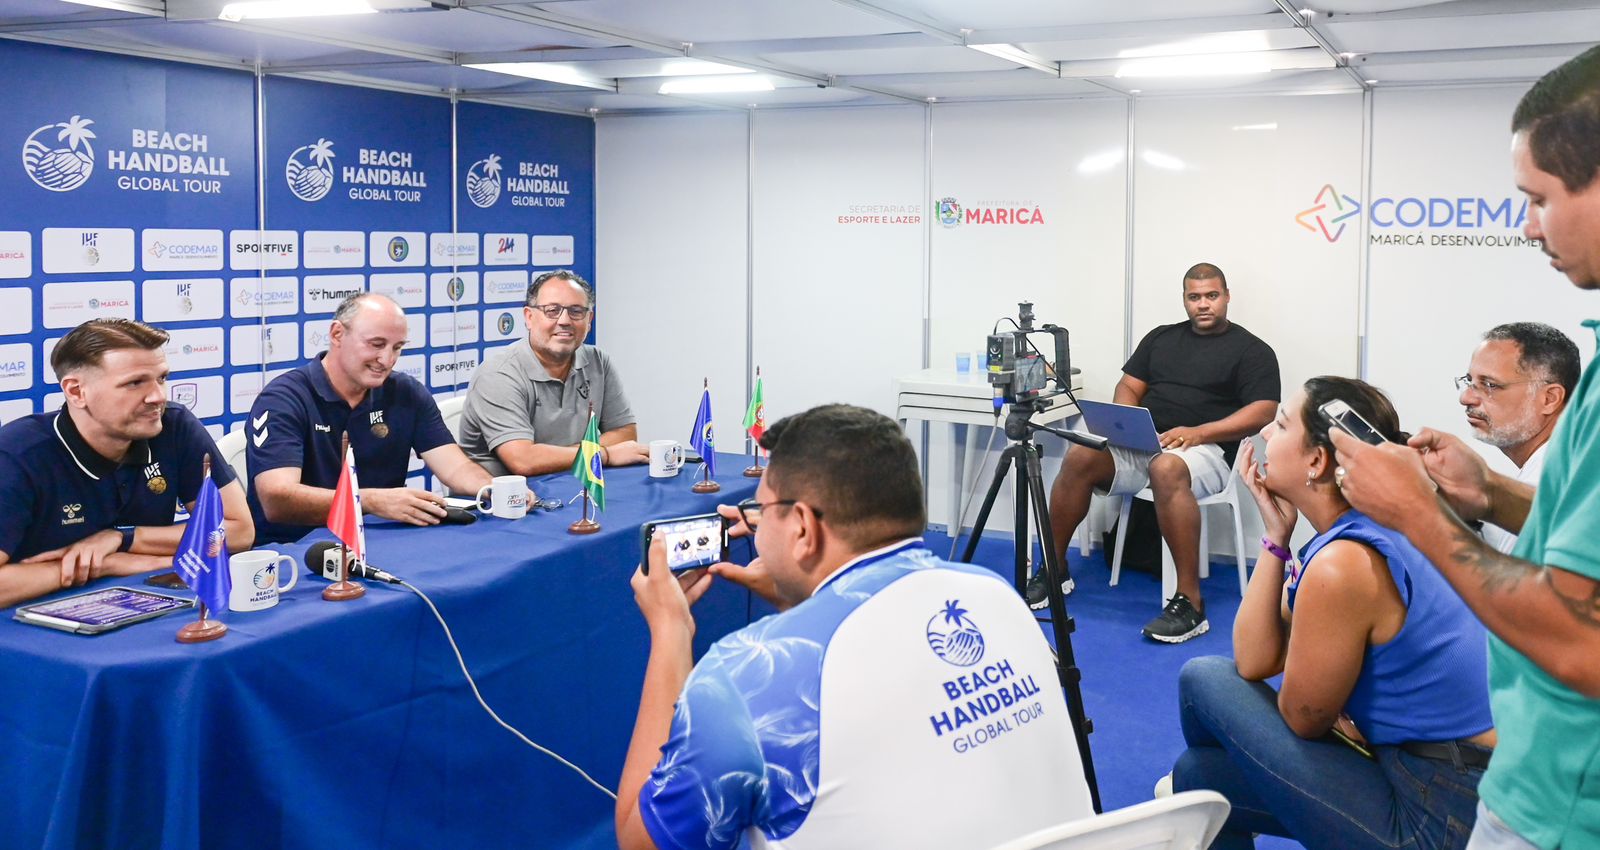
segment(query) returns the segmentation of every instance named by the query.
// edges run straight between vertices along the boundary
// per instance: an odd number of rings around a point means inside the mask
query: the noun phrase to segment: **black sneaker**
[[[1046,570],[1041,567],[1028,580],[1025,590],[1025,599],[1031,609],[1040,610],[1048,607],[1048,588],[1045,576]],[[1061,589],[1063,596],[1071,595],[1074,588],[1074,581],[1070,577],[1062,582]]]
[[[1142,631],[1146,637],[1165,643],[1181,643],[1206,633],[1209,629],[1208,620],[1198,611],[1184,594],[1178,593],[1168,602],[1161,615],[1148,623]]]

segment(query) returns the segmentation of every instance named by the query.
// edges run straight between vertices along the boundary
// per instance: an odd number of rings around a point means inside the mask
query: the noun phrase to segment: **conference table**
[[[326,582],[300,568],[301,582],[267,611],[221,614],[230,631],[210,644],[179,645],[173,635],[194,614],[177,613],[91,638],[0,619],[0,848],[525,848],[614,846],[611,800],[568,769],[499,728],[475,701],[438,622],[421,599],[403,587],[369,582],[365,597],[341,603],[321,600]],[[699,513],[752,496],[757,480],[740,476],[748,458],[719,454],[719,494],[693,494],[694,466],[674,478],[649,479],[645,466],[609,469],[601,532],[580,537],[565,530],[579,515],[579,504],[513,521],[489,517],[471,525],[419,528],[369,521],[369,562],[418,586],[439,606],[489,706],[531,738],[565,757],[614,790],[632,730],[649,640],[628,583],[640,556],[639,525],[646,520]],[[731,584],[718,584],[697,605],[696,654],[752,617],[751,597]],[[579,485],[568,475],[531,480],[540,496],[572,496]],[[325,530],[295,544],[273,547],[297,559]],[[734,561],[748,559],[748,543],[735,542]],[[96,583],[139,585],[135,578]]]

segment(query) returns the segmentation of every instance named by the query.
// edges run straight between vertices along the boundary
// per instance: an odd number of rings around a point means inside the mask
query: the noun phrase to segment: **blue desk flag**
[[[208,473],[204,479],[174,559],[174,566],[187,585],[213,612],[226,610],[231,589],[231,580],[228,568],[229,556],[223,522],[224,517],[219,490]]]
[[[711,404],[708,387],[704,389],[691,436],[691,445],[702,458],[709,476],[715,476],[715,451]]]

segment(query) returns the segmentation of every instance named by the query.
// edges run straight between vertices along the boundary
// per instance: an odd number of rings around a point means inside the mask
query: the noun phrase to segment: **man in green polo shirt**
[[[1600,848],[1600,365],[1592,361],[1550,440],[1537,490],[1492,471],[1460,439],[1426,429],[1405,445],[1368,446],[1334,429],[1339,467],[1334,473],[1351,505],[1404,534],[1434,563],[1490,631],[1490,700],[1500,740],[1481,784],[1478,820],[1467,850]],[[1529,198],[1524,234],[1540,241],[1553,266],[1582,290],[1600,289],[1600,47],[1593,48],[1546,75],[1521,99],[1512,122],[1515,184]],[[1462,523],[1480,518],[1521,534],[1511,556],[1499,554]],[[1600,322],[1591,319],[1583,324],[1600,335]]]

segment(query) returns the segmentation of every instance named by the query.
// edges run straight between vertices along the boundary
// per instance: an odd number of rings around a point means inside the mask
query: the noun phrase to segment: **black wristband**
[[[134,542],[136,528],[131,527],[123,527],[116,529],[121,533],[122,539],[121,543],[117,551],[123,553],[130,552]]]

